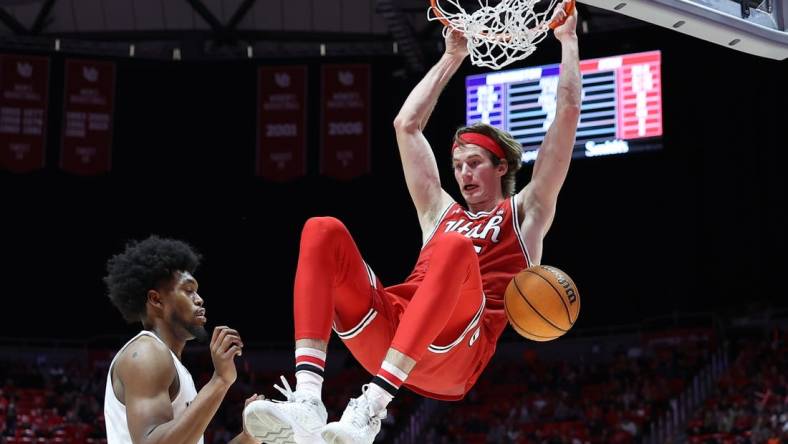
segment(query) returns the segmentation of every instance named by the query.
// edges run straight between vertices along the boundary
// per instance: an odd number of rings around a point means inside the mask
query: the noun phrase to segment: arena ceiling
[[[372,55],[397,54],[405,58],[414,70],[424,69],[424,53],[441,49],[441,25],[426,20],[428,0],[0,0],[0,46],[9,49],[52,51],[56,50],[96,55],[167,59],[177,54],[184,59],[204,59],[258,57],[288,58],[327,55]],[[640,26],[640,22],[624,16],[581,4],[581,33]]]

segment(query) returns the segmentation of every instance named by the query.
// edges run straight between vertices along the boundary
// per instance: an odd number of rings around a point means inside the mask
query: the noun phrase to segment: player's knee
[[[342,235],[347,233],[347,229],[343,223],[340,220],[333,217],[312,217],[307,220],[302,231],[302,239],[306,237],[314,238],[316,237],[321,240],[332,239],[338,235]]]
[[[439,239],[436,240],[441,249],[445,250],[452,255],[456,255],[475,254],[475,251],[473,243],[469,238],[461,234],[454,232],[443,234]]]

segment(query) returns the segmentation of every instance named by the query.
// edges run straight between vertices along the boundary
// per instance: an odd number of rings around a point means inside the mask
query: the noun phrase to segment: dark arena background
[[[246,344],[237,379],[205,435],[205,443],[224,443],[241,430],[242,401],[254,392],[279,397],[272,387],[281,373],[292,380],[292,289],[301,228],[310,216],[334,216],[345,222],[366,260],[386,286],[402,281],[413,267],[421,245],[419,225],[404,182],[392,122],[410,90],[443,52],[442,26],[426,20],[427,1],[407,0],[223,0],[22,0],[0,2],[1,89],[11,91],[9,60],[45,58],[44,125],[37,139],[44,160],[16,167],[4,132],[0,182],[0,289],[3,305],[0,327],[0,443],[105,443],[102,400],[111,357],[141,326],[126,324],[105,294],[105,261],[131,240],[154,234],[186,240],[205,256],[197,275],[211,326],[227,324],[239,330]],[[404,390],[392,404],[377,443],[788,443],[788,299],[783,280],[787,270],[788,62],[751,55],[612,12],[579,3],[578,31],[581,60],[659,49],[661,53],[663,148],[621,155],[574,159],[559,198],[557,215],[544,244],[543,263],[558,267],[573,277],[583,301],[578,321],[565,337],[546,343],[530,342],[508,329],[490,366],[463,402],[430,401]],[[261,68],[303,68],[305,122],[300,123],[305,168],[282,181],[266,175],[256,166],[266,151],[258,85]],[[355,173],[344,173],[320,158],[337,141],[320,132],[326,117],[323,70],[350,65],[369,69],[368,118],[354,152]],[[107,121],[88,121],[88,130],[109,126],[97,143],[112,156],[94,165],[68,168],[74,110],[66,69],[74,60],[114,67]],[[435,151],[445,189],[460,199],[450,166],[451,135],[466,120],[465,76],[488,72],[466,62],[444,91],[425,132]],[[336,420],[347,402],[369,378],[338,339],[331,340],[324,396],[331,420]],[[214,371],[206,345],[188,343],[184,357],[199,389]],[[509,69],[560,63],[560,46],[550,35],[533,55]],[[526,164],[518,177],[518,189],[529,180],[533,164]],[[0,97],[4,125],[9,107],[20,105]]]

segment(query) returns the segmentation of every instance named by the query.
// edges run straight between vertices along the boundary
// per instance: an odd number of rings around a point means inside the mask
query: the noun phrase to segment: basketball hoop
[[[497,0],[477,0],[481,8],[468,13],[458,0],[430,0],[431,5],[428,11],[428,20],[441,22],[444,26],[443,36],[454,30],[463,33],[468,43],[468,48],[472,65],[497,69],[527,57],[536,50],[536,45],[546,37],[547,31],[562,25],[563,21],[550,22],[554,7],[559,0],[546,0],[542,3],[549,3],[545,11],[537,12],[535,7],[539,0],[501,0],[492,6]],[[572,0],[565,5],[564,9],[568,16],[572,14],[576,2]]]

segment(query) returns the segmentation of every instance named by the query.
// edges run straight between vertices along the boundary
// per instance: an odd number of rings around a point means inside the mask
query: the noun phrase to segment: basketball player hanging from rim
[[[441,400],[460,400],[469,391],[493,355],[497,340],[507,324],[503,306],[503,292],[514,274],[541,261],[543,239],[553,220],[558,194],[567,174],[580,113],[581,91],[575,11],[567,18],[562,3],[553,17],[564,22],[553,30],[562,47],[555,119],[544,137],[529,184],[515,194],[515,174],[521,164],[522,147],[506,132],[481,123],[459,129],[452,140],[437,144],[438,150],[451,149],[454,174],[466,206],[460,205],[441,187],[438,168],[432,149],[422,132],[443,89],[468,55],[465,38],[457,31],[446,33],[446,52],[410,93],[394,122],[405,177],[423,233],[423,246],[414,270],[405,282],[385,289],[362,257],[347,228],[337,219],[322,217],[308,219],[303,229],[294,288],[296,390],[292,390],[283,376],[284,387],[274,386],[286,397],[285,401],[258,400],[249,404],[244,412],[245,427],[252,436],[267,443],[373,443],[389,403],[402,385],[417,393]],[[373,375],[371,382],[360,388],[360,396],[350,401],[340,420],[326,425],[327,415],[321,396],[327,345],[332,327],[361,365]]]

